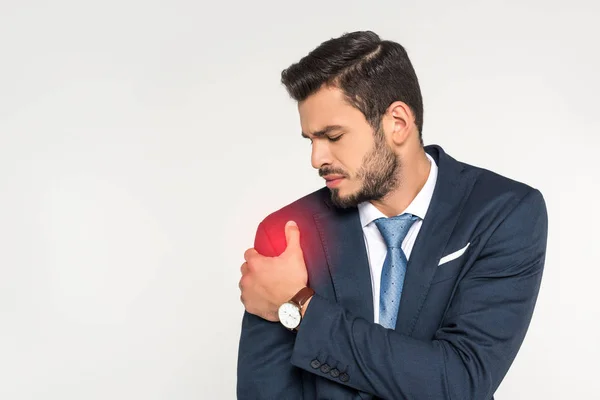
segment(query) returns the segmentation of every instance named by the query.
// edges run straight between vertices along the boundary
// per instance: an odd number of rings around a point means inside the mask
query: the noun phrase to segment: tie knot
[[[407,213],[396,216],[387,218],[379,218],[374,221],[385,241],[388,248],[400,248],[403,241],[414,222],[419,218],[411,214],[405,214]]]

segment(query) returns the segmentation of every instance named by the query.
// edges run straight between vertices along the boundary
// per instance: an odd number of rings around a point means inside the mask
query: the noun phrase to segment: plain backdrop
[[[498,172],[539,189],[545,197],[549,214],[549,236],[546,267],[537,307],[523,347],[497,393],[497,399],[600,399],[599,224],[600,169],[598,165],[600,85],[599,26],[600,8],[595,1],[410,1],[367,1],[236,2],[109,0],[101,1],[0,1],[0,399],[7,399],[182,399],[234,399],[238,342],[242,311],[237,284],[244,251],[252,245],[257,224],[270,213],[324,185],[310,164],[310,144],[301,138],[296,106],[280,83],[280,71],[326,40],[354,30],[371,30],[406,47],[420,80],[425,107],[423,136],[426,144],[439,144],[454,158]]]

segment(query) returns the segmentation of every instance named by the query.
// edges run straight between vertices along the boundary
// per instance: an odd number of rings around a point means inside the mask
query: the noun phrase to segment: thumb
[[[294,252],[300,250],[301,252],[300,239],[300,233],[299,229],[297,225],[294,221],[288,221],[285,226],[285,233],[287,246],[285,252],[286,253]]]

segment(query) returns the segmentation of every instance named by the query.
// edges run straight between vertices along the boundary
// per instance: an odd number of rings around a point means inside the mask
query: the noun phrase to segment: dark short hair
[[[281,80],[291,97],[297,101],[302,101],[317,91],[325,84],[336,87],[343,91],[349,103],[361,111],[372,126],[377,128],[386,109],[395,101],[402,101],[410,107],[415,116],[415,122],[422,143],[423,108],[421,92],[416,74],[404,47],[395,42],[381,39],[376,33],[369,31],[359,31],[345,34],[324,42],[299,61],[282,71]]]

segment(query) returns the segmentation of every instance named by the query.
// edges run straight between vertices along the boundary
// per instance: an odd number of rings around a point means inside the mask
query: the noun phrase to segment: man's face
[[[337,206],[343,208],[354,207],[364,201],[379,200],[398,186],[398,179],[401,166],[399,159],[389,146],[381,129],[376,133],[360,111],[346,102],[342,91],[336,88],[324,87],[299,104],[299,110],[303,135],[312,140],[311,162],[313,167],[319,170],[319,175],[325,178],[340,178],[326,183],[330,189],[332,202]]]

